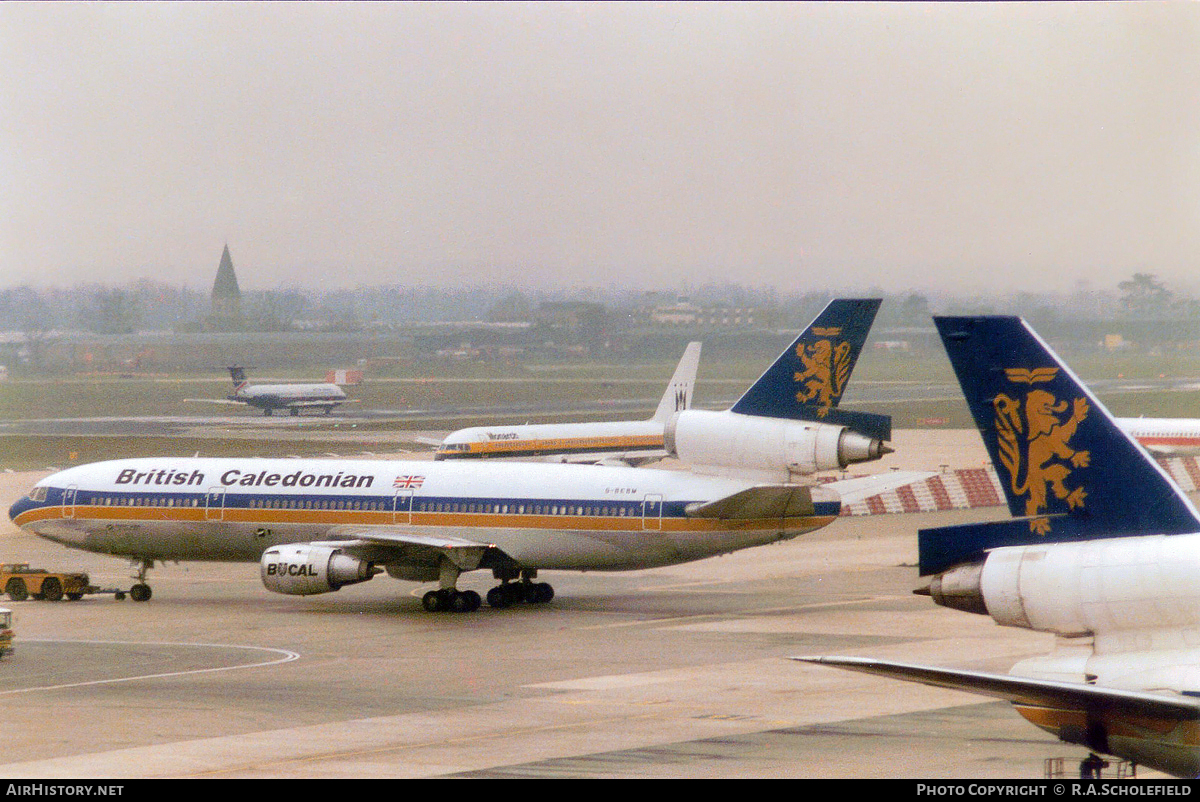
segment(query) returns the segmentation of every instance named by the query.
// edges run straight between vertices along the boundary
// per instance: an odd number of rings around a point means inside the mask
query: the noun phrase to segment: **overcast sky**
[[[0,23],[0,286],[123,282],[143,276],[208,288],[227,241],[244,290],[304,285],[496,283],[671,288],[729,280],[788,292],[831,288],[1069,291],[1083,281],[1102,290],[1138,271],[1157,273],[1170,288],[1200,287],[1200,9],[1196,3],[832,4],[68,3],[2,2]]]

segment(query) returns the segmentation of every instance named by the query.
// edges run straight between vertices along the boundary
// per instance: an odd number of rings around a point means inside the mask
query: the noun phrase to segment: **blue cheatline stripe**
[[[227,488],[220,494],[196,493],[99,491],[77,490],[73,500],[68,500],[66,488],[48,488],[46,501],[42,503],[31,502],[18,516],[32,510],[64,507],[102,509],[180,511],[257,511],[290,512],[427,513],[589,517],[638,519],[647,512],[654,517],[683,519],[690,501],[596,500],[492,497],[441,497],[390,495],[337,495],[239,493]],[[837,516],[840,510],[840,502],[814,502],[814,517]],[[207,506],[210,498],[222,497],[219,505]]]

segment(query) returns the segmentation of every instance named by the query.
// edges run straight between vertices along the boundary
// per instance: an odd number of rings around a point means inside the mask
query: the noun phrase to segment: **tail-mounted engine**
[[[291,595],[310,595],[335,591],[346,585],[367,581],[381,571],[372,564],[354,557],[337,548],[307,544],[293,544],[273,547],[265,551],[261,559],[261,578],[265,587],[274,592]]]
[[[874,460],[891,451],[880,440],[863,435],[843,426],[816,422],[744,415],[728,411],[687,410],[676,415],[668,422],[664,434],[665,447],[669,454],[690,465],[715,467],[780,474],[782,478],[844,468],[850,464]]]
[[[1147,632],[1164,628],[1184,629],[1200,627],[1200,596],[1195,587],[1195,577],[1200,568],[1200,534],[1101,539],[1081,542],[995,548],[981,561],[956,566],[933,577],[928,592],[936,603],[957,609],[987,614],[1000,624],[1069,636],[1135,631]]]

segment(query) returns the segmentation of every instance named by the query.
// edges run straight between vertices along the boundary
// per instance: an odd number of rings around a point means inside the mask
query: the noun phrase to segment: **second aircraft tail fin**
[[[232,365],[226,368],[230,373],[233,384],[235,393],[240,392],[248,383],[244,366]]]
[[[841,425],[865,435],[883,440],[891,440],[891,420],[889,416],[840,410],[838,406],[880,306],[881,299],[839,299],[833,299],[813,321],[731,408],[732,412],[754,416],[802,420]]]
[[[666,422],[674,413],[690,408],[694,389],[701,349],[701,342],[691,342],[687,347],[651,420]]]
[[[935,317],[935,322],[968,404],[996,470],[1014,520],[920,531],[921,574],[935,573],[987,549],[1002,546],[1152,534],[1175,534],[1200,531],[1200,516],[1186,496],[1155,461],[1117,425],[1109,412],[1025,322],[1017,317]]]

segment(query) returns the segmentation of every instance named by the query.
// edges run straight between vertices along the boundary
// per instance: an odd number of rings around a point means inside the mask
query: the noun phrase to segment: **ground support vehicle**
[[[58,601],[64,598],[75,601],[90,593],[108,592],[90,584],[87,573],[49,571],[41,568],[33,568],[27,563],[16,563],[12,564],[0,564],[0,586],[12,601],[23,601],[31,597],[38,600]]]

